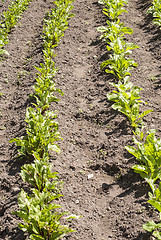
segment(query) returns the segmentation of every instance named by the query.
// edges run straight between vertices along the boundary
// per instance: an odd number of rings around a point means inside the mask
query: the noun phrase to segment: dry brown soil
[[[64,196],[61,200],[62,208],[83,216],[78,220],[74,220],[71,226],[78,231],[63,238],[70,240],[144,240],[153,238],[142,229],[142,225],[149,220],[159,220],[158,213],[147,204],[149,187],[138,175],[131,170],[131,166],[135,163],[135,159],[126,152],[124,146],[132,143],[132,133],[130,125],[125,116],[111,109],[111,103],[107,101],[106,94],[112,90],[109,84],[112,79],[99,69],[101,62],[107,58],[106,48],[103,42],[99,40],[99,34],[96,30],[98,26],[105,24],[105,18],[102,12],[102,7],[94,0],[75,0],[74,8],[75,17],[70,20],[68,28],[56,51],[58,55],[55,59],[56,65],[59,69],[55,79],[59,88],[63,90],[64,95],[58,104],[53,104],[51,108],[59,111],[59,121],[61,134],[64,140],[60,143],[61,151],[60,155],[51,154],[51,160],[54,170],[58,171],[61,178],[64,182],[63,192]],[[25,185],[20,178],[20,168],[26,162],[15,158],[18,151],[14,145],[9,143],[10,138],[24,135],[25,125],[24,121],[26,108],[30,103],[29,95],[33,92],[36,71],[34,66],[38,66],[42,59],[42,41],[41,37],[43,20],[45,14],[53,5],[51,1],[33,0],[16,27],[11,32],[9,37],[10,42],[5,49],[11,54],[1,62],[0,69],[0,91],[3,95],[0,101],[1,114],[0,119],[0,239],[11,240],[26,240],[26,235],[16,227],[20,220],[11,214],[17,207],[17,199],[19,191]],[[161,104],[160,100],[161,88],[161,59],[160,40],[161,32],[152,22],[151,16],[145,15],[151,1],[141,0],[129,0],[128,13],[122,14],[121,19],[125,24],[134,30],[133,35],[127,36],[127,40],[138,45],[139,49],[134,50],[132,56],[138,64],[137,68],[132,71],[131,81],[136,85],[142,87],[141,98],[148,103],[142,108],[155,110],[145,118],[147,128],[157,128],[157,136],[161,136]],[[9,1],[0,4],[0,13],[5,9]]]

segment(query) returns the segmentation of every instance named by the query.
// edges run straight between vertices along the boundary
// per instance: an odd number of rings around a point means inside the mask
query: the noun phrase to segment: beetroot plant
[[[160,28],[161,30],[161,1],[159,0],[153,0],[152,3],[153,5],[148,9],[147,13],[149,14],[149,13],[153,14],[153,18],[154,18],[153,20],[154,24],[158,25]]]
[[[140,99],[140,92],[141,88],[134,86],[133,85],[131,82],[127,81],[123,82],[125,83],[119,82],[117,83],[119,84],[110,83],[110,84],[118,89],[117,91],[113,90],[113,92],[108,94],[107,93],[108,100],[116,102],[112,105],[113,110],[118,110],[118,111],[126,115],[130,122],[134,130],[134,132],[136,132],[138,128],[143,128],[143,122],[142,120],[144,116],[145,116],[153,110],[147,110],[141,113],[140,112],[140,103],[145,103],[141,100]]]
[[[2,14],[0,18],[1,18],[1,22],[0,37],[0,55],[7,54],[9,53],[4,49],[3,50],[4,45],[5,45],[9,42],[8,37],[8,35],[10,31],[17,23],[22,14],[32,0],[17,0],[10,3],[7,11]]]
[[[103,13],[110,19],[114,21],[116,21],[117,20],[119,15],[124,12],[128,12],[124,9],[124,5],[129,3],[128,2],[127,0],[99,0],[98,2],[105,5],[105,8],[103,9]]]
[[[26,129],[26,135],[19,138],[12,139],[11,142],[16,142],[16,145],[20,147],[19,154],[30,157],[34,162],[30,164],[26,164],[22,167],[21,174],[22,179],[27,182],[30,189],[28,194],[22,189],[18,198],[19,210],[14,213],[22,219],[24,222],[19,224],[19,228],[29,234],[29,239],[38,240],[57,240],[63,237],[67,233],[74,231],[64,224],[65,219],[78,218],[74,215],[70,215],[66,212],[59,210],[61,207],[58,201],[61,196],[61,181],[59,181],[57,173],[52,171],[52,167],[49,163],[49,150],[59,153],[60,149],[57,143],[61,138],[58,130],[57,115],[56,111],[50,111],[49,109],[51,102],[57,102],[59,99],[55,96],[55,92],[62,94],[62,92],[57,88],[53,79],[57,70],[53,59],[55,55],[54,50],[68,24],[67,21],[72,14],[70,12],[73,7],[70,3],[74,2],[70,0],[55,0],[55,7],[47,17],[44,26],[43,38],[44,42],[43,44],[44,62],[37,69],[38,71],[35,85],[34,86],[36,103],[34,103],[32,107],[27,108],[25,120],[27,124]]]
[[[75,215],[71,215],[67,212],[62,211],[58,210],[62,207],[58,204],[58,199],[62,196],[60,193],[61,187],[61,183],[58,179],[57,173],[52,173],[52,166],[48,162],[48,158],[46,157],[41,158],[34,152],[35,162],[32,164],[26,164],[22,167],[21,174],[22,179],[29,184],[32,188],[30,194],[27,194],[22,188],[19,195],[18,200],[19,206],[19,210],[13,213],[23,219],[24,223],[19,223],[18,227],[23,231],[27,231],[30,235],[29,239],[38,240],[58,240],[66,234],[75,231],[62,223],[61,225],[61,221],[66,219],[77,218]]]
[[[26,135],[21,138],[16,138],[9,141],[12,142],[10,143],[15,142],[17,146],[20,146],[19,153],[21,155],[32,156],[33,152],[37,152],[41,158],[42,157],[48,155],[48,151],[51,150],[55,151],[59,153],[60,152],[60,148],[59,147],[55,142],[61,139],[60,134],[58,130],[58,123],[54,120],[57,116],[55,112],[47,111],[43,115],[42,113],[42,109],[38,108],[33,108],[29,107],[26,112],[26,118],[25,120],[28,124],[26,128]]]

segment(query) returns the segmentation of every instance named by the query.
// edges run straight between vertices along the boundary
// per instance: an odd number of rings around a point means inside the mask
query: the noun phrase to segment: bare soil
[[[58,171],[60,178],[64,181],[63,192],[64,196],[61,200],[62,208],[82,216],[79,220],[75,220],[70,224],[77,231],[62,239],[75,240],[126,240],[143,240],[152,239],[151,235],[142,229],[142,225],[149,220],[159,221],[159,214],[147,203],[149,187],[130,167],[137,161],[125,150],[124,146],[132,144],[132,130],[125,116],[111,109],[111,102],[107,101],[106,94],[112,90],[109,84],[113,79],[100,70],[100,63],[107,58],[106,46],[99,38],[99,34],[96,30],[98,26],[104,25],[106,20],[102,12],[102,7],[94,0],[75,0],[73,11],[75,15],[69,22],[69,27],[66,31],[56,51],[57,55],[55,59],[56,65],[59,69],[55,79],[59,88],[64,91],[64,96],[60,98],[60,103],[51,105],[51,109],[58,110],[60,129],[61,134],[64,140],[60,142],[61,154],[57,155],[50,153],[54,171]],[[0,66],[0,91],[3,95],[0,101],[1,114],[0,119],[0,229],[0,239],[11,240],[23,240],[28,237],[16,227],[20,220],[10,213],[18,208],[17,200],[18,194],[24,185],[20,177],[20,168],[26,162],[16,158],[17,150],[14,144],[8,143],[11,138],[24,135],[25,129],[25,115],[26,109],[30,104],[30,95],[33,91],[36,71],[34,66],[38,66],[42,59],[42,41],[41,37],[43,21],[46,12],[50,10],[53,5],[51,1],[33,0],[16,27],[11,32],[9,37],[10,42],[5,49],[11,54],[3,60]],[[134,31],[132,35],[127,36],[127,41],[137,44],[140,48],[133,51],[132,57],[138,63],[138,67],[132,71],[131,81],[143,89],[141,93],[142,99],[148,103],[143,109],[154,109],[145,119],[148,129],[153,128],[157,129],[157,136],[161,138],[161,104],[160,100],[161,90],[161,57],[160,40],[161,32],[152,22],[152,17],[145,14],[152,1],[138,0],[129,0],[128,13],[121,15],[121,20]],[[0,13],[7,6],[8,1],[0,4]]]

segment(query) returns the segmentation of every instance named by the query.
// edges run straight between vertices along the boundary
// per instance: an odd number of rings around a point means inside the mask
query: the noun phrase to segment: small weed
[[[19,71],[17,74],[18,79],[19,78],[23,78],[27,76],[28,74],[29,76],[29,72],[24,70],[23,71]]]
[[[99,150],[102,155],[107,155],[107,152],[102,149]]]
[[[89,106],[89,109],[93,109],[94,107],[91,103]]]
[[[76,142],[74,139],[73,139],[71,139],[71,144],[72,142],[75,146]]]
[[[121,173],[118,175],[117,175],[115,180],[118,181],[120,181],[122,178],[123,177]]]
[[[153,81],[156,81],[158,79],[154,76],[152,76],[149,78]]]
[[[5,130],[6,128],[6,127],[2,125],[1,127],[0,125],[0,130]]]
[[[83,110],[79,108],[78,113],[83,113]]]
[[[86,172],[82,170],[80,170],[79,173],[84,174],[82,175],[86,174]]]
[[[9,82],[8,78],[5,78],[4,81],[5,83],[9,83]]]
[[[87,164],[92,164],[93,162],[93,160],[89,160],[88,162],[87,160]]]

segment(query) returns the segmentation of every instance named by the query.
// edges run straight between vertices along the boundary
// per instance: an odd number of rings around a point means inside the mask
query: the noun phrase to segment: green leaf
[[[135,165],[133,166],[132,167],[132,168],[135,172],[140,173],[144,172],[144,173],[148,174],[147,169],[147,167],[143,165]]]
[[[140,118],[142,118],[154,110],[147,110],[145,111],[138,116],[138,120]]]
[[[74,215],[76,214],[71,214],[71,215],[63,217],[63,219],[72,219],[70,218],[74,219],[78,219],[82,216]]]
[[[127,27],[123,27],[122,30],[125,34],[132,34],[133,32],[133,30],[131,28]]]
[[[25,232],[28,231],[28,228],[24,225],[20,223],[19,222],[18,227],[19,229]]]
[[[141,154],[140,153],[137,149],[131,146],[125,146],[125,148],[129,153],[133,155],[138,159],[140,159]]]
[[[114,100],[118,99],[118,95],[115,93],[111,93],[107,94],[107,96],[108,100],[112,101],[116,101]]]
[[[54,144],[49,144],[48,149],[58,153],[62,152],[61,151],[58,145]]]
[[[157,224],[156,225],[154,221],[151,221],[147,222],[147,223],[143,225],[143,229],[147,231],[151,232],[156,228]]]
[[[126,108],[124,108],[118,103],[114,103],[112,106],[113,109],[116,110],[120,111],[120,112],[124,111],[122,110]]]
[[[160,212],[161,212],[161,202],[157,202],[156,200],[148,200],[148,202]]]
[[[30,239],[35,240],[44,240],[44,237],[42,237],[39,235],[32,234],[31,236],[30,234]]]
[[[153,235],[159,239],[157,240],[161,240],[161,232],[155,231],[154,230]]]
[[[156,188],[155,185],[155,180],[150,177],[152,176],[149,175],[143,178],[147,181],[147,182],[151,188],[153,193],[154,193]]]

